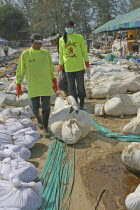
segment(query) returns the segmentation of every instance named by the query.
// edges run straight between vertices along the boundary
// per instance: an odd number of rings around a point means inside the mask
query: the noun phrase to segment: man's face
[[[37,43],[33,41],[31,41],[32,47],[32,48],[36,50],[40,50],[41,46],[42,48],[42,43]]]

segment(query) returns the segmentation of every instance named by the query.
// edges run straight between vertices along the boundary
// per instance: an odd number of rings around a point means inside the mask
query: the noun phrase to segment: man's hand
[[[86,67],[86,70],[87,78],[90,78],[90,67]]]
[[[56,78],[54,78],[52,79],[53,87],[54,92],[57,92],[58,88],[57,82]]]
[[[18,97],[18,99],[21,94],[22,96],[22,93],[21,84],[16,84],[16,94]]]

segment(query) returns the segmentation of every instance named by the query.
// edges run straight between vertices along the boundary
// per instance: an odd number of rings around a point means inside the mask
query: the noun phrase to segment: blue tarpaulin
[[[9,41],[3,38],[0,38],[0,42],[9,42]]]

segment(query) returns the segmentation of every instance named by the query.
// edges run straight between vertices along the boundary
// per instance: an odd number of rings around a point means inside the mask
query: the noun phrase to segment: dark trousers
[[[79,97],[79,99],[84,99],[86,96],[84,82],[84,76],[85,70],[80,70],[82,71],[72,72],[66,72],[67,80],[68,82],[68,86],[70,95],[72,95],[75,99],[77,102],[77,97]]]
[[[59,89],[65,91],[63,92],[68,92],[68,84],[66,74],[64,70],[62,72],[62,79],[59,80],[59,84],[57,85],[59,85]]]
[[[31,107],[34,114],[37,114],[39,110],[40,106],[42,108],[42,112],[45,112],[50,110],[50,98],[52,97],[48,96],[40,96],[36,97],[30,98],[31,102]]]

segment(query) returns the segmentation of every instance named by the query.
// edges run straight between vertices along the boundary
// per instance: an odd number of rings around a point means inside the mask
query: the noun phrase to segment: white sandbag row
[[[137,117],[133,118],[125,127],[124,125],[123,131],[124,133],[129,134],[140,135],[140,108],[139,108],[137,113]]]
[[[8,144],[12,144],[16,145],[23,146],[29,149],[32,148],[40,137],[40,134],[32,129],[31,127],[25,128],[22,129],[21,127],[21,124],[17,125],[17,122],[16,125],[11,123],[10,125],[11,125],[10,129],[13,131],[7,130],[0,130],[0,145]],[[19,127],[17,128],[21,128],[21,130],[20,130],[16,132],[16,129],[14,133],[14,131],[15,127],[13,126]]]
[[[95,107],[95,114],[101,116],[105,115],[112,116],[130,115],[133,115],[137,113],[138,109],[140,106],[140,92],[138,92],[131,95],[129,94],[118,94],[108,100],[103,104],[96,104]]]
[[[88,83],[87,84],[86,90],[87,98],[95,98],[99,99],[102,98],[106,98],[115,94],[123,94],[127,92],[131,92],[134,93],[139,91],[140,89],[140,76],[137,74],[128,72],[120,73],[113,73],[112,72],[105,74],[101,73],[97,73],[92,77],[91,78],[90,82]]]
[[[0,180],[0,208],[4,208],[2,209],[9,208],[18,208],[22,210],[37,210],[40,208],[42,199],[41,196],[41,192],[42,186],[41,182],[36,183],[34,182],[25,183],[18,179],[19,178],[12,174],[9,175],[9,179],[8,181],[4,180]]]
[[[5,144],[13,144],[23,146],[29,149],[33,147],[38,139],[40,138],[40,134],[39,133],[34,130],[36,130],[36,126],[35,125],[29,117],[29,113],[23,108],[8,108],[4,110],[3,110],[0,115],[0,134],[1,132],[0,141],[0,145]]]
[[[25,107],[18,107],[14,108],[16,107],[11,107],[5,108],[5,109],[1,111],[0,116],[1,118],[1,116],[3,117],[7,117],[11,118],[20,119],[27,117],[29,118],[33,118],[35,117],[32,111],[30,106],[29,105]]]
[[[21,181],[26,182],[30,182],[36,179],[38,175],[38,172],[35,166],[31,163],[21,159],[12,159],[9,157],[10,158],[6,158],[2,161],[0,161],[0,179],[7,180],[9,180],[9,172],[12,173],[18,177]]]
[[[59,97],[56,99],[55,110],[54,108],[55,112],[50,116],[49,122],[51,125],[51,130],[54,135],[54,136],[68,144],[73,144],[77,142],[79,140],[83,138],[89,133],[91,125],[91,120],[90,116],[87,112],[80,110],[78,110],[78,108],[77,104],[75,100],[72,96],[70,96],[65,100]]]
[[[116,64],[117,65],[107,64],[103,64],[96,67],[92,67],[91,69],[91,73],[90,76],[92,77],[94,75],[98,72],[98,73],[102,73],[117,72],[124,72],[127,70],[121,66],[120,66]],[[102,61],[104,60],[100,61],[100,62],[104,62]]]

